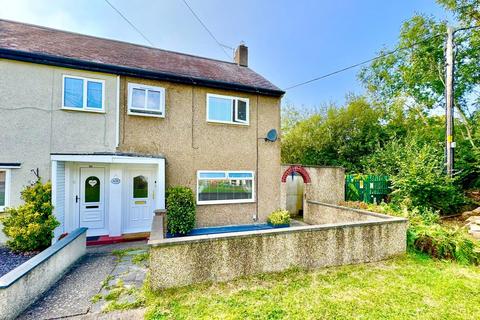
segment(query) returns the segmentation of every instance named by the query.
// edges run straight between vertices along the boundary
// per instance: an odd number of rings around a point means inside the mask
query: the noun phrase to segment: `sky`
[[[342,68],[373,57],[384,47],[391,48],[395,45],[402,22],[417,13],[432,15],[442,19],[449,18],[444,10],[432,0],[337,0],[333,1],[281,0],[186,0],[220,42],[230,47],[236,47],[242,40],[249,48],[249,66],[282,89],[292,85]],[[142,37],[103,0],[0,0],[0,18],[35,24],[107,38],[148,45]],[[224,60],[231,60],[203,28],[188,9],[183,0],[108,0],[118,9],[159,48]],[[361,94],[363,89],[357,78],[358,68],[310,84],[287,91],[282,103],[302,108],[317,107],[332,103],[342,104],[347,93]],[[234,55],[230,49],[225,49],[229,55]]]

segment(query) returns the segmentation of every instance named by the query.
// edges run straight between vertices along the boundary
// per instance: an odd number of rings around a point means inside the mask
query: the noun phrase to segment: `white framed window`
[[[208,204],[250,203],[255,201],[254,186],[254,171],[197,171],[197,204],[201,205]]]
[[[140,84],[130,83],[128,85],[128,114],[135,115],[158,117],[165,117],[165,89],[161,87],[157,87],[144,85]]]
[[[210,122],[244,125],[249,125],[249,99],[245,98],[236,97],[219,95],[215,94],[207,94],[207,121]]]
[[[63,75],[62,94],[62,109],[82,111],[99,112],[105,112],[104,100],[105,98],[105,81],[103,80],[67,75]]]
[[[0,169],[0,212],[3,212],[10,204],[10,195],[11,177],[11,173],[9,169]]]

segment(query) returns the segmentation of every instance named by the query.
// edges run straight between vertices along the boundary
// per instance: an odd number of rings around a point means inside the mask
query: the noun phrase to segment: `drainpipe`
[[[120,134],[120,127],[119,129],[120,123],[120,77],[121,76],[117,75],[116,80],[116,126],[115,139],[116,143],[115,146],[116,150],[119,146]]]
[[[259,121],[258,117],[258,113],[259,105],[258,107],[259,98],[257,93],[256,101],[257,99],[256,108],[256,162],[255,183],[255,191],[254,189],[255,194],[255,198],[256,208],[253,220],[255,221],[253,222],[257,222],[259,217],[258,210],[259,206],[258,204],[259,200],[258,196],[259,192],[258,188],[259,182],[258,184],[259,176],[259,144],[258,125]]]

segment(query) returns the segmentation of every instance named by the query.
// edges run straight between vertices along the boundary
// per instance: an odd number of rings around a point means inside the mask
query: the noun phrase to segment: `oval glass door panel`
[[[104,181],[105,175],[104,168],[80,168],[81,183],[80,186],[80,226],[89,228],[90,234],[97,232],[93,229],[99,230],[105,228],[104,185]]]
[[[85,201],[86,203],[93,202],[99,202],[100,200],[100,185],[101,183],[99,178],[95,176],[89,176],[85,181]]]

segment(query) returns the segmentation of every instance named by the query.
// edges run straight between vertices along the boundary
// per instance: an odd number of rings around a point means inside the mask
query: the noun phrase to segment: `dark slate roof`
[[[281,96],[284,92],[260,75],[249,68],[240,66],[235,63],[211,59],[113,40],[101,38],[0,19],[0,58],[12,59],[89,70],[154,79],[201,85],[275,96]]]

